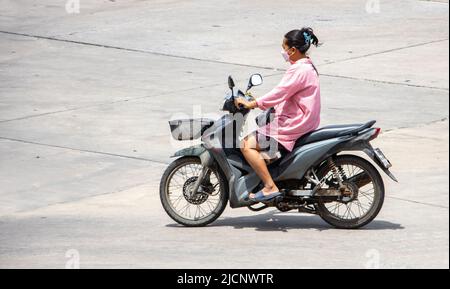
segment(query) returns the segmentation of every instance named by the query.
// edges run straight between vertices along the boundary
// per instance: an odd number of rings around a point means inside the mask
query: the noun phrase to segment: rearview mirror
[[[235,86],[235,84],[233,79],[230,75],[228,78],[228,85],[231,90],[233,90],[233,89]]]
[[[252,75],[250,79],[250,84],[251,82],[252,86],[258,86],[262,84],[263,83],[263,79],[261,75],[259,74],[256,74]]]
[[[251,89],[252,87],[261,85],[263,83],[263,79],[261,75],[259,74],[253,74],[250,78],[248,86],[247,91]]]

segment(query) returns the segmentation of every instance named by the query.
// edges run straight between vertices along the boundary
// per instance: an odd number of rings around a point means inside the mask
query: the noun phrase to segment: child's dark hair
[[[311,45],[312,44],[316,46],[317,47],[319,42],[318,38],[316,36],[313,31],[313,29],[308,27],[303,27],[305,28],[290,31],[285,35],[286,43],[290,48],[294,47],[298,49],[302,54],[305,54],[309,49]]]

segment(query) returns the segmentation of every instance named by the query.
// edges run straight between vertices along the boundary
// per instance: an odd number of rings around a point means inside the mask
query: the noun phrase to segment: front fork
[[[195,183],[192,192],[193,195],[200,193],[203,191],[199,191],[200,185],[206,181],[204,180],[209,181],[210,176],[211,172],[211,166],[213,165],[213,161],[214,161],[212,157],[208,151],[205,151],[199,155],[201,162],[202,166],[202,170]]]
[[[199,191],[200,185],[205,181],[209,181],[210,176],[211,172],[210,168],[203,166],[202,170],[195,183],[193,188],[192,193],[194,195],[199,193],[203,193],[203,191]]]

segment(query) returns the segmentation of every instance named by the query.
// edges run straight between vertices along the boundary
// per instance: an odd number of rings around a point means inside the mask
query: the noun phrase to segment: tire
[[[367,173],[371,180],[373,185],[374,196],[372,205],[366,214],[358,218],[346,219],[337,217],[337,216],[329,211],[324,202],[320,202],[315,206],[320,216],[324,221],[333,226],[340,229],[355,229],[360,228],[368,224],[374,220],[380,211],[384,203],[385,191],[384,184],[381,176],[377,169],[368,161],[360,157],[352,155],[341,155],[334,158],[336,166],[354,165],[358,167]],[[327,166],[323,166],[318,172],[318,176],[320,180],[330,172],[330,170]],[[333,203],[338,204],[338,201]],[[359,186],[358,191],[361,189]]]
[[[218,186],[220,191],[216,194],[218,197],[218,203],[214,210],[213,210],[206,216],[196,219],[195,217],[191,219],[181,215],[172,204],[170,197],[172,193],[169,189],[169,183],[174,174],[181,168],[190,165],[202,166],[199,157],[184,157],[177,159],[168,166],[163,175],[160,184],[160,197],[162,205],[167,214],[176,222],[187,227],[203,227],[215,221],[224,211],[228,201],[228,192],[224,177],[217,169],[211,169],[212,172],[218,180]],[[188,203],[188,199],[185,197],[177,197],[183,200]],[[181,192],[184,192],[186,184],[185,182]],[[195,204],[191,206],[199,206]]]

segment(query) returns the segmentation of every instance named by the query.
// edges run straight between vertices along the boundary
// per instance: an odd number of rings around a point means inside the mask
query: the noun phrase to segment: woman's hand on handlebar
[[[241,97],[237,98],[234,101],[235,106],[240,109],[241,108],[243,107],[249,109],[253,109],[257,107],[257,103],[256,100],[248,101],[245,99]]]

